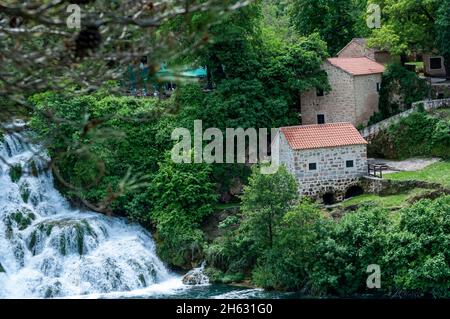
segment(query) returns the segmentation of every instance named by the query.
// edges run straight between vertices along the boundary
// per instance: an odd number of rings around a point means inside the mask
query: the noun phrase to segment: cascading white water
[[[27,142],[26,132],[5,134],[2,139],[0,135],[0,298],[43,298],[101,294],[137,290],[161,285],[162,282],[176,282],[181,284],[181,280],[171,275],[156,255],[153,240],[148,232],[136,225],[129,224],[123,219],[107,217],[97,213],[74,210],[54,187],[52,173],[43,169],[48,157],[38,146]]]

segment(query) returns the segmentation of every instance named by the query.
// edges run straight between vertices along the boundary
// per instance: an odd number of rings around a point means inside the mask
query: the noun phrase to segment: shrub
[[[450,244],[450,195],[433,201],[423,200],[409,207],[402,210],[400,221],[393,231],[388,234],[386,252],[384,259],[384,276],[386,283],[392,293],[399,294],[429,295],[446,298],[450,297]]]

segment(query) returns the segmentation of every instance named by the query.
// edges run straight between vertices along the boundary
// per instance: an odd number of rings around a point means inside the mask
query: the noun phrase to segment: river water
[[[125,219],[108,217],[97,213],[72,209],[66,199],[55,189],[52,173],[44,168],[49,159],[46,151],[35,144],[29,143],[26,131],[4,134],[0,141],[0,298],[231,298],[267,298],[290,297],[286,294],[274,294],[258,289],[247,289],[224,285],[213,285],[187,286],[182,283],[182,275],[171,272],[156,255],[154,242],[150,233],[138,225],[128,223]]]

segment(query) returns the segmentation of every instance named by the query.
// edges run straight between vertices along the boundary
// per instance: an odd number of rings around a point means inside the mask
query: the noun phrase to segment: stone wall
[[[349,187],[359,185],[361,177],[367,175],[367,154],[366,145],[356,145],[331,148],[327,148],[307,150],[291,150],[283,134],[280,132],[280,163],[285,165],[288,169],[296,178],[299,185],[299,193],[305,196],[309,196],[316,199],[322,199],[323,194],[332,193],[337,201],[342,200]],[[354,160],[354,168],[346,168],[346,160]],[[317,163],[317,170],[309,171],[309,163]]]
[[[356,121],[355,125],[359,125],[361,124],[366,125],[373,114],[379,110],[379,93],[377,90],[377,83],[381,88],[382,74],[371,74],[373,75],[357,76],[354,77],[354,86],[356,105]]]
[[[432,111],[432,110],[450,106],[450,99],[442,99],[440,100],[429,100],[421,101],[413,103],[411,109],[408,110],[391,117],[375,124],[367,127],[361,130],[360,129],[360,133],[366,140],[370,140],[377,134],[381,131],[398,122],[403,118],[408,116],[416,110],[420,106],[418,105],[422,105],[426,111]]]
[[[326,61],[323,66],[328,75],[328,79],[332,89],[330,92],[321,97],[316,95],[316,90],[312,90],[301,95],[301,108],[302,124],[306,125],[313,124],[317,124],[317,114],[324,114],[326,123],[349,122],[354,123],[356,122],[355,113],[355,101],[353,77],[349,74],[340,69],[333,66]]]
[[[353,76],[325,61],[323,67],[328,75],[328,79],[331,86],[331,91],[323,96],[317,96],[316,90],[312,90],[301,95],[301,108],[302,124],[306,125],[313,124],[317,124],[317,115],[322,113],[325,117],[325,123],[349,122],[356,126],[367,123],[370,118],[378,109],[379,93],[377,90],[377,83],[381,83],[381,74],[377,74],[360,76]]]

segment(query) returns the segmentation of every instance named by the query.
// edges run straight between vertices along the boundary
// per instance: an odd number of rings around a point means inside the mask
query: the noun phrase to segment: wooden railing
[[[383,178],[383,171],[389,168],[385,165],[369,164],[368,165],[368,175],[373,177],[382,178]]]

